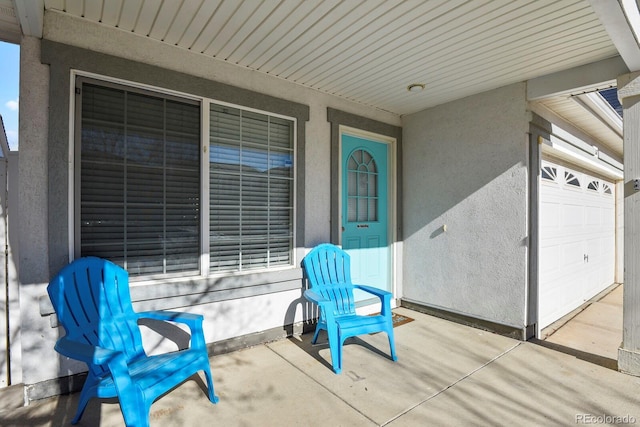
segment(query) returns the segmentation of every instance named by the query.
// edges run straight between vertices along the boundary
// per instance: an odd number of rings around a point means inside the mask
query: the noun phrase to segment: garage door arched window
[[[595,192],[602,193],[606,195],[612,195],[612,190],[610,186],[610,185],[598,180],[592,180],[588,185],[587,189]]]
[[[573,173],[566,171],[565,172],[565,182],[566,184],[571,186],[580,187],[581,185],[579,180]]]
[[[543,166],[541,169],[541,178],[549,181],[553,181],[555,182],[557,178],[557,170],[555,167],[549,166]]]
[[[371,154],[367,151],[363,149],[358,149],[353,151],[349,158],[347,166],[348,172],[347,192],[348,206],[348,222],[372,222],[378,220],[378,171],[376,163]]]

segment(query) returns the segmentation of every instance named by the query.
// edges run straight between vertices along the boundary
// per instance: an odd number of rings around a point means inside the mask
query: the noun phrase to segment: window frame
[[[188,103],[197,103],[200,109],[200,207],[200,241],[199,272],[193,274],[177,273],[150,274],[130,277],[131,281],[139,282],[154,281],[179,281],[185,277],[210,278],[281,271],[297,268],[297,252],[296,248],[298,221],[297,207],[298,203],[298,119],[292,116],[276,113],[216,99],[111,77],[93,73],[72,69],[70,77],[69,118],[69,191],[68,198],[69,262],[80,256],[80,174],[81,162],[79,157],[81,140],[82,110],[77,100],[82,96],[75,89],[84,82],[165,98]],[[210,164],[209,160],[210,126],[209,118],[212,104],[219,105],[286,120],[291,123],[292,137],[292,154],[293,162],[291,188],[292,197],[291,248],[291,259],[289,264],[253,269],[210,272],[209,212],[210,208],[209,185]]]

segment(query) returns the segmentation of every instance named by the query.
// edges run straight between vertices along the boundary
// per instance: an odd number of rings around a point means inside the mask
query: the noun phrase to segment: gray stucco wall
[[[57,376],[57,367],[54,358],[49,354],[52,341],[47,340],[47,334],[42,334],[41,330],[48,327],[48,320],[41,317],[37,308],[40,296],[46,293],[45,287],[49,279],[47,236],[47,190],[48,186],[47,163],[48,96],[49,88],[49,67],[40,63],[40,40],[32,37],[24,37],[21,43],[20,62],[20,115],[19,119],[20,145],[20,163],[18,183],[19,200],[18,205],[18,242],[20,250],[19,255],[18,269],[20,284],[20,331],[22,355],[21,360],[22,379],[25,383],[37,378],[40,372],[50,370],[52,377]],[[12,363],[18,362],[12,358]]]
[[[528,115],[526,109],[526,87],[523,82],[432,108],[403,118],[404,168],[403,228],[404,244],[403,287],[404,299],[430,307],[520,329],[525,326],[527,275],[528,135]]]

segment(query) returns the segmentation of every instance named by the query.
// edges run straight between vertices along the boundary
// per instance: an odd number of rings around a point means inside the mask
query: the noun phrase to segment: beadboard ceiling
[[[617,55],[617,51],[588,2],[581,0],[430,0],[426,1],[352,0],[101,0],[44,0],[45,7],[161,41],[213,57],[398,114],[406,114],[475,93]],[[425,83],[427,88],[419,93],[409,93],[406,89],[411,83]]]
[[[294,82],[301,85],[400,115],[408,114],[480,92],[614,57],[620,54],[588,0],[178,0],[26,0],[25,4],[43,5],[44,9],[60,12],[146,37]],[[21,0],[0,0],[0,30],[11,31],[11,12],[22,7]],[[408,92],[407,87],[414,83],[425,84],[422,92]]]

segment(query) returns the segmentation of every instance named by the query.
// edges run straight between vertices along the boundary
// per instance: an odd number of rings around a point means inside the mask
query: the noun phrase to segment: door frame
[[[365,139],[388,145],[388,157],[387,208],[388,212],[387,237],[391,255],[390,268],[391,290],[394,296],[398,295],[397,285],[399,282],[398,274],[401,269],[397,268],[398,252],[398,235],[397,231],[398,215],[398,181],[397,177],[398,173],[397,161],[398,153],[398,142],[396,138],[344,125],[339,125],[338,130],[338,146],[337,167],[338,168],[337,185],[332,187],[335,192],[337,188],[338,214],[338,227],[340,231],[341,229],[343,222],[343,173],[342,166],[343,160],[342,139],[345,134],[356,137]],[[337,234],[337,244],[342,246],[342,231]],[[392,306],[395,306],[395,297],[392,300]]]

